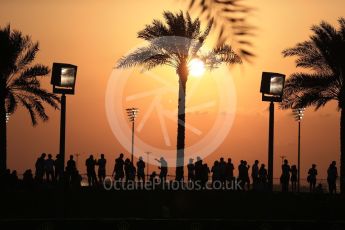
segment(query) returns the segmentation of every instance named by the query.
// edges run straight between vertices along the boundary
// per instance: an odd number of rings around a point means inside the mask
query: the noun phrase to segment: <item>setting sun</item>
[[[202,75],[205,71],[205,66],[203,61],[199,59],[192,59],[189,63],[188,67],[189,67],[190,74],[195,77],[201,77]]]

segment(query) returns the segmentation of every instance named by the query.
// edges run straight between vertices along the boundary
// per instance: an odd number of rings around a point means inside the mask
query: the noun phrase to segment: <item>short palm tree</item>
[[[311,106],[315,106],[316,110],[323,106],[328,102],[332,100],[338,101],[338,107],[341,113],[340,124],[341,156],[341,164],[340,168],[341,182],[341,191],[345,194],[345,103],[345,89],[344,85],[345,73],[345,19],[341,17],[338,21],[340,25],[339,29],[335,28],[327,22],[322,22],[321,24],[312,27],[313,34],[309,40],[298,44],[293,48],[287,49],[283,51],[283,56],[297,56],[296,66],[310,70],[306,73],[296,72],[287,80],[284,92],[284,100],[282,103],[282,109],[293,108],[299,108]]]
[[[147,25],[142,31],[138,32],[138,37],[148,41],[149,45],[145,47],[139,48],[132,53],[121,58],[117,64],[117,68],[126,68],[139,65],[148,70],[157,66],[166,65],[170,66],[176,69],[179,80],[178,113],[177,122],[178,126],[177,131],[177,149],[176,172],[176,180],[180,181],[183,180],[184,172],[183,168],[184,164],[185,130],[185,108],[186,86],[189,74],[188,63],[194,58],[198,58],[204,62],[206,67],[210,69],[216,68],[222,63],[226,63],[230,64],[237,63],[241,63],[241,59],[235,53],[230,46],[226,45],[219,46],[208,52],[203,54],[200,49],[209,33],[212,26],[212,20],[202,32],[199,19],[192,20],[189,14],[181,12],[176,14],[169,12],[164,12],[165,24],[158,20],[154,20],[151,25]]]
[[[9,25],[4,28],[0,28],[0,128],[1,132],[0,139],[0,172],[7,168],[6,161],[7,157],[6,138],[6,114],[8,113],[13,114],[18,106],[20,105],[27,109],[31,117],[32,124],[37,125],[37,117],[41,118],[45,122],[48,118],[43,103],[47,103],[57,110],[59,102],[58,97],[41,88],[38,77],[46,76],[49,72],[48,67],[39,64],[31,65],[39,49],[38,43],[33,43],[29,36],[23,36],[21,32],[11,30],[10,25]]]

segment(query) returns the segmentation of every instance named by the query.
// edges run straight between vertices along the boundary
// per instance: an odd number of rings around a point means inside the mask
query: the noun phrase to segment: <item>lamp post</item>
[[[66,120],[66,94],[70,94],[73,95],[75,91],[75,87],[77,70],[77,66],[69,64],[63,63],[53,63],[51,82],[53,86],[53,93],[61,94],[61,106],[60,129],[60,139],[59,152],[61,159],[62,163],[60,167],[59,172],[63,172],[65,165],[65,142]]]
[[[147,177],[147,181],[149,181],[149,154],[150,156],[151,152],[146,152],[147,156],[147,168],[146,169],[147,173],[146,171]]]
[[[260,90],[262,94],[262,101],[270,101],[269,112],[269,130],[268,153],[268,187],[270,191],[273,191],[273,176],[274,154],[274,102],[282,102],[283,91],[285,80],[285,75],[277,73],[269,72],[262,72],[262,78]]]
[[[133,159],[134,153],[134,134],[135,120],[139,111],[139,109],[137,108],[128,108],[126,109],[129,120],[132,124],[132,138],[131,155],[131,160],[134,165]]]
[[[305,108],[296,108],[298,109],[293,109],[293,112],[295,116],[296,121],[298,122],[298,169],[297,174],[298,172],[297,179],[298,177],[297,184],[297,191],[300,192],[300,147],[301,141],[300,143],[301,135],[301,122],[303,118],[304,114]]]

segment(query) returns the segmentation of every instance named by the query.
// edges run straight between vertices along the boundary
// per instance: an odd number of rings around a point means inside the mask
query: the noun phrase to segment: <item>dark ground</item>
[[[220,191],[99,191],[84,189],[80,191],[58,191],[54,190],[1,192],[0,229],[122,229],[143,229],[142,227],[154,229],[272,229],[345,229],[345,197],[338,195],[319,194],[267,193]]]

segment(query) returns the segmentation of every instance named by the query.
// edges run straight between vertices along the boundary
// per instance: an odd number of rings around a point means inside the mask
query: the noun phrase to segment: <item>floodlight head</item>
[[[284,86],[285,80],[285,75],[279,73],[267,72],[263,72],[262,75],[262,79],[261,84],[260,91],[262,94],[262,100],[264,101],[281,102],[282,100]]]
[[[293,108],[293,113],[295,116],[295,120],[299,122],[303,119],[305,108],[295,108],[294,110]]]
[[[69,64],[63,63],[53,63],[51,82],[53,86],[53,91],[54,93],[65,94],[74,94],[75,88],[77,70],[77,66]]]
[[[139,110],[140,109],[136,108],[132,107],[134,108],[128,108],[126,109],[128,117],[131,122],[134,122],[139,112]]]
[[[8,123],[10,118],[11,113],[10,115],[10,113],[6,113],[6,123]]]

